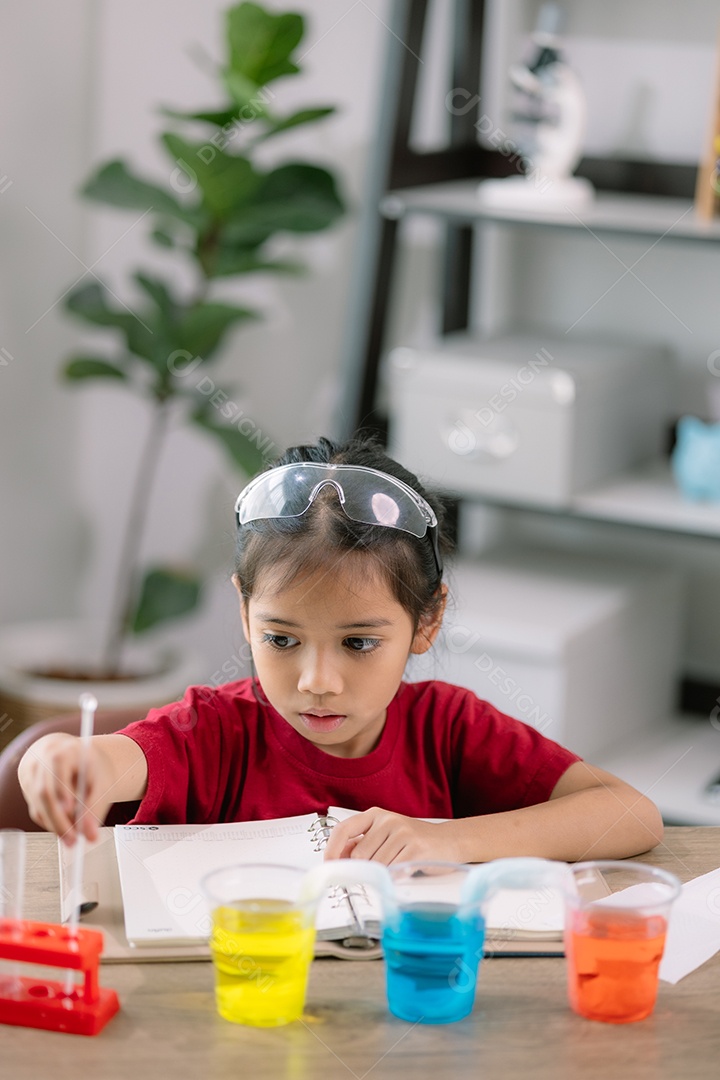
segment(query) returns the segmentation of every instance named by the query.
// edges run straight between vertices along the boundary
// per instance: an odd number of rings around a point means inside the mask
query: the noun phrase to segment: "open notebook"
[[[332,825],[355,812],[331,806],[326,816],[312,814],[274,820],[211,825],[123,826],[101,830],[100,840],[86,849],[82,902],[97,903],[97,908],[83,918],[83,924],[101,928],[105,934],[104,960],[166,960],[210,957],[206,939],[207,909],[200,887],[202,876],[217,868],[243,862],[274,862],[309,868],[323,861],[323,850]],[[562,955],[563,908],[560,897],[548,889],[504,891],[493,898],[488,910],[485,952]],[[372,890],[356,887],[331,890],[320,904],[317,917],[316,953],[367,960],[382,955],[379,944],[381,911]],[[59,844],[63,922],[69,917],[71,871],[74,849]]]

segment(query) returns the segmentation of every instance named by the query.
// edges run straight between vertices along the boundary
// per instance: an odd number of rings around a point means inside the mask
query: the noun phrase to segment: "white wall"
[[[56,373],[60,357],[72,345],[74,334],[56,303],[62,291],[85,272],[82,263],[85,256],[82,214],[74,194],[78,180],[87,167],[89,149],[88,110],[92,0],[71,0],[59,6],[43,0],[5,0],[0,41],[0,233],[2,240],[0,267],[0,621],[43,615],[58,615],[74,609],[80,565],[87,545],[86,530],[75,494],[75,466],[80,445],[78,436],[79,402],[59,387]]]
[[[127,275],[138,266],[158,267],[186,283],[185,270],[150,247],[136,215],[81,204],[74,192],[94,167],[120,155],[138,172],[165,181],[170,167],[156,140],[166,125],[157,107],[195,108],[217,103],[216,81],[207,66],[222,59],[222,14],[230,4],[195,0],[97,0],[6,2],[0,59],[0,129],[4,131],[0,168],[14,183],[0,198],[3,244],[0,345],[14,358],[0,369],[0,415],[5,452],[0,458],[0,500],[5,510],[0,538],[0,620],[77,612],[107,615],[125,510],[148,417],[146,409],[119,388],[60,389],[55,374],[60,359],[84,338],[57,306],[29,330],[83,271],[81,258],[126,302],[133,298]],[[252,417],[280,448],[332,430],[340,344],[354,229],[352,212],[339,227],[297,245],[310,268],[306,278],[225,283],[224,293],[262,308],[266,320],[234,335],[212,376],[233,387]],[[377,101],[387,1],[327,3],[311,0],[296,6],[307,16],[308,32],[300,51],[304,75],[278,86],[276,108],[283,111],[307,104],[336,104],[338,117],[276,142],[283,155],[323,162],[338,172],[351,208],[357,205]],[[147,558],[200,559],[215,580],[202,619],[172,632],[200,649],[212,674],[240,642],[234,595],[228,582],[232,552],[232,500],[244,481],[203,435],[180,430],[170,435],[159,474],[145,546]],[[34,213],[58,234],[56,239],[34,219]]]

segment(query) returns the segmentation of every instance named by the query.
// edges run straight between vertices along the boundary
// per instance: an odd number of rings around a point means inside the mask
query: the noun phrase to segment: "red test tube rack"
[[[97,1035],[120,1008],[116,991],[99,987],[98,970],[103,944],[102,934],[95,930],[80,928],[73,935],[64,925],[24,920],[0,920],[0,959],[81,971],[85,979],[69,992],[62,982],[25,976],[0,975],[0,1023],[86,1035]]]

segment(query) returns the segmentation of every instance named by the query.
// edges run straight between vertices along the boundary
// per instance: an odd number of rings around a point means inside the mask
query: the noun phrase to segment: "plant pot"
[[[56,621],[38,621],[12,625],[0,630],[0,750],[29,725],[59,714],[79,712],[79,697],[84,692],[94,693],[101,709],[137,709],[139,716],[152,707],[169,703],[181,697],[187,687],[203,678],[203,666],[199,657],[168,649],[128,647],[126,659],[127,676],[112,680],[51,677],[39,673],[45,671],[80,671],[97,665],[98,644],[102,639],[100,628],[86,622],[60,620]]]

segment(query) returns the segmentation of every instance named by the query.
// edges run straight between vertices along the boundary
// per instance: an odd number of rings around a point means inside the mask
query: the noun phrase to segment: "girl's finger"
[[[42,808],[35,801],[32,804],[28,803],[28,813],[31,819],[45,831],[53,831],[50,826],[49,822]]]
[[[380,820],[373,823],[357,841],[352,854],[352,858],[382,861],[377,859],[381,848],[392,838],[392,823]]]
[[[355,838],[351,838],[347,842],[337,858],[344,859],[351,858],[359,840]]]
[[[75,839],[72,820],[63,809],[59,801],[52,793],[42,792],[39,797],[37,805],[39,814],[43,816],[43,827],[59,835],[69,843],[73,843]]]
[[[349,843],[355,843],[371,825],[372,821],[371,811],[365,811],[334,826],[325,849],[325,859],[332,859],[345,857],[342,853]]]
[[[89,841],[93,841],[97,839],[99,834],[99,817],[96,813],[95,807],[88,808],[83,814],[78,823],[78,827]],[[105,817],[103,812],[102,818]]]
[[[63,808],[63,812],[68,816],[72,814],[75,804],[75,788],[74,765],[63,757],[59,755],[47,763],[43,763],[41,767],[44,773],[42,787],[48,794],[48,798],[54,803]]]

